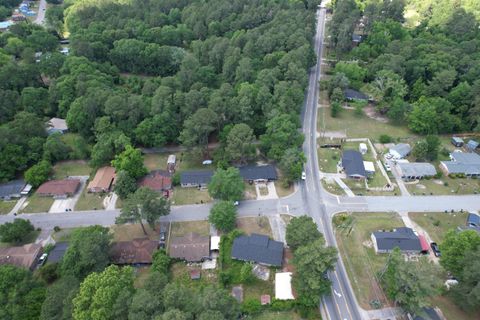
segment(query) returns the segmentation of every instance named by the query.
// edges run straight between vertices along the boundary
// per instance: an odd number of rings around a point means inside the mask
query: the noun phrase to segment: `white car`
[[[211,160],[205,160],[201,163],[204,165],[210,165],[214,162]]]
[[[48,256],[47,252],[46,254],[45,252],[44,255],[43,253],[39,259],[38,264],[40,266],[41,266],[45,263]]]
[[[384,164],[386,171],[390,172],[391,170],[391,168],[389,164],[387,163]]]
[[[239,201],[234,201],[233,204],[234,206],[238,206],[239,205]]]
[[[302,171],[302,177],[301,175],[302,180],[306,180],[306,175],[305,171]]]

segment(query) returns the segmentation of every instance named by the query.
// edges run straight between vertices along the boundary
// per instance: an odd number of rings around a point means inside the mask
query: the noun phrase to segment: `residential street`
[[[38,11],[36,19],[34,21],[35,24],[43,25],[45,21],[45,16],[47,5],[46,0],[40,0],[39,3]]]

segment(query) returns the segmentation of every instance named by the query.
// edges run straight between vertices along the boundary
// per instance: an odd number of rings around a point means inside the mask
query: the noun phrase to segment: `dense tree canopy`
[[[17,243],[21,242],[28,237],[34,228],[30,221],[23,219],[17,218],[12,222],[6,222],[0,226],[0,241],[10,243]]]
[[[232,201],[222,201],[215,203],[212,207],[208,218],[210,223],[214,225],[218,229],[224,232],[228,232],[232,231],[235,227],[236,213],[236,208]]]
[[[286,239],[287,243],[292,250],[295,250],[300,247],[308,244],[318,239],[323,239],[322,234],[318,231],[318,227],[311,217],[305,216],[301,216],[292,218],[287,226],[286,233]]]
[[[215,172],[208,186],[208,192],[213,198],[228,201],[237,201],[242,199],[245,186],[244,183],[243,178],[240,176],[239,169],[234,167],[230,167],[226,169],[218,168]]]

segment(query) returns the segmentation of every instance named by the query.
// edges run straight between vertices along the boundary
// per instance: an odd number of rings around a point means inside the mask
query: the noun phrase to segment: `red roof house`
[[[140,180],[137,184],[141,187],[148,187],[154,191],[161,192],[171,190],[172,186],[172,180],[171,175],[168,171],[160,170],[156,170],[151,172]]]
[[[76,179],[66,179],[62,180],[51,180],[44,183],[38,188],[36,193],[41,196],[52,196],[56,198],[63,198],[74,195],[78,189],[80,185],[80,180]]]

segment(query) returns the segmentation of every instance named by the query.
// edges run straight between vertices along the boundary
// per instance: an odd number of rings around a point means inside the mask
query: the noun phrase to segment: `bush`
[[[179,172],[175,172],[173,176],[172,177],[172,182],[173,186],[179,186],[180,184],[180,174]]]
[[[331,116],[332,118],[336,118],[341,110],[341,104],[339,102],[335,101],[331,103]]]
[[[219,282],[225,287],[226,287],[231,284],[232,277],[231,273],[227,271],[221,271],[219,274]]]
[[[447,186],[449,185],[448,182],[444,182],[444,186],[448,187]]]
[[[244,263],[241,269],[240,276],[242,283],[250,283],[253,279],[252,269],[252,265],[249,263]]]
[[[249,314],[255,314],[260,312],[262,308],[261,302],[256,298],[248,298],[250,299],[246,299],[242,305],[241,310],[242,308],[242,312]]]
[[[434,177],[435,179],[439,179],[443,176],[443,172],[442,171],[438,171],[435,175]]]
[[[385,134],[381,134],[379,138],[379,142],[383,144],[388,143],[389,143],[393,142],[393,138],[390,136]]]
[[[278,300],[274,299],[271,304],[269,308],[273,311],[287,311],[291,310],[294,306],[294,301],[290,300]]]
[[[171,261],[170,257],[166,254],[165,250],[161,249],[157,251],[153,254],[153,256],[151,270],[154,271],[164,274],[168,273]]]
[[[446,157],[448,157],[450,153],[449,150],[444,147],[443,147],[440,152],[440,154]]]
[[[55,281],[58,277],[58,264],[56,263],[51,263],[41,267],[38,272],[39,276],[46,282],[50,284],[51,283]]]
[[[49,253],[54,249],[55,245],[53,244],[47,244],[44,248],[44,252],[48,254]]]
[[[58,232],[62,229],[58,226],[54,226],[54,230],[53,228],[54,232]]]
[[[437,219],[437,221],[436,219],[433,223],[433,225],[438,227],[439,225],[440,227],[441,221]]]

